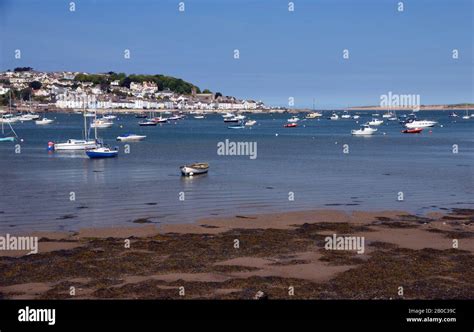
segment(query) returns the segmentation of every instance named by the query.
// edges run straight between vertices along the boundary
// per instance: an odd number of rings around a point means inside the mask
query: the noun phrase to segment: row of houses
[[[33,96],[40,97],[56,107],[62,109],[79,109],[84,108],[111,109],[117,108],[126,109],[169,109],[192,110],[244,110],[249,111],[268,108],[262,102],[253,100],[240,100],[231,96],[216,96],[211,93],[196,93],[195,88],[190,95],[177,94],[168,89],[160,90],[155,82],[131,82],[130,87],[121,86],[118,80],[110,82],[110,86],[105,89],[100,85],[89,82],[80,82],[73,80],[79,72],[54,72],[50,73],[34,71],[9,71],[0,73],[0,95],[5,94],[12,88],[19,90],[26,88],[34,81],[41,82],[41,87],[32,91]],[[8,80],[8,84],[3,83]]]

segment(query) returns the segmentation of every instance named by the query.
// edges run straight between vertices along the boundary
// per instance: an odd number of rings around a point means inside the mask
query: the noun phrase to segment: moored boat
[[[351,133],[352,135],[357,136],[366,136],[373,135],[378,130],[375,128],[371,128],[368,124],[361,126],[361,128],[356,130],[352,130]]]
[[[157,126],[157,122],[150,120],[143,120],[145,121],[141,121],[137,124],[139,124],[139,126]]]
[[[52,146],[49,145],[51,151],[51,148],[55,150],[61,151],[62,150],[81,150],[94,149],[98,147],[97,142],[94,140],[84,140],[70,139],[63,143],[55,143],[54,142]]]
[[[126,142],[140,141],[145,139],[146,137],[145,135],[141,135],[133,134],[129,133],[131,134],[127,134],[121,135],[116,138],[118,142],[119,141]]]
[[[118,150],[116,149],[111,149],[108,147],[98,147],[98,148],[87,150],[86,151],[87,156],[92,159],[109,158],[117,157],[118,155]]]
[[[47,117],[42,118],[44,119],[38,120],[35,121],[36,125],[46,125],[50,124],[55,121],[54,120],[46,118]]]
[[[373,119],[367,123],[370,126],[378,126],[382,124],[383,124],[384,121],[382,120],[377,119]]]
[[[108,128],[112,127],[114,123],[111,121],[104,118],[100,118],[93,121],[92,125],[91,123],[91,128],[96,128],[101,129]]]
[[[436,121],[424,120],[418,120],[414,119],[412,120],[411,120],[405,124],[405,127],[409,129],[420,128],[434,127],[437,123]]]
[[[286,128],[294,128],[298,126],[297,123],[288,123],[283,126]]]
[[[245,122],[245,126],[253,126],[258,122],[255,120],[249,120]]]
[[[188,165],[184,165],[180,167],[181,172],[183,176],[190,176],[202,174],[207,173],[209,168],[209,164],[207,163],[195,163]]]
[[[403,133],[407,133],[414,134],[421,133],[423,130],[423,128],[414,128],[412,129],[407,129],[400,131]]]

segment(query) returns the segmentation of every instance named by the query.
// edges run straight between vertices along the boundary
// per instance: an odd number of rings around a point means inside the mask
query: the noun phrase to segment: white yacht
[[[432,127],[436,125],[437,123],[436,121],[424,120],[417,120],[415,119],[405,124],[405,127],[410,129],[415,128],[423,128]]]
[[[290,123],[295,123],[299,121],[301,119],[297,118],[299,117],[293,116],[291,118],[286,121]]]
[[[351,131],[351,134],[357,136],[364,136],[373,135],[378,130],[375,128],[373,128],[368,125],[362,125],[360,129],[354,130]]]
[[[62,143],[55,143],[54,146],[54,150],[79,150],[94,149],[98,147],[97,142],[94,140],[86,140],[68,139],[66,142]]]
[[[245,126],[253,126],[257,123],[256,120],[249,120],[245,122]]]
[[[349,113],[346,111],[341,115],[342,120],[343,119],[349,119],[351,117]]]
[[[308,113],[306,116],[306,119],[313,119],[317,118],[322,117],[322,113],[318,112],[310,112],[312,113]]]
[[[329,119],[332,120],[338,120],[339,118],[339,116],[335,113],[333,113],[330,117]]]
[[[134,142],[143,140],[147,137],[145,135],[129,134],[123,134],[125,135],[121,135],[116,138],[118,141],[127,142]]]

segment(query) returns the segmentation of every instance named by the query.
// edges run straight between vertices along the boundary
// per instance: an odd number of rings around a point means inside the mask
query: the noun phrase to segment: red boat
[[[295,123],[287,123],[289,124],[285,124],[284,127],[287,128],[292,128],[297,127],[297,124]]]
[[[421,133],[423,130],[423,128],[414,128],[412,129],[406,129],[401,132],[403,133],[407,133],[414,134]]]

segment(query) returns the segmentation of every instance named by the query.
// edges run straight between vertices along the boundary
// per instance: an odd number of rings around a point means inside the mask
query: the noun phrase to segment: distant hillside
[[[74,79],[75,81],[82,82],[91,82],[95,84],[99,84],[102,86],[110,86],[110,83],[114,81],[119,81],[120,86],[129,88],[131,83],[154,82],[158,87],[159,91],[167,89],[179,94],[191,94],[193,88],[195,88],[197,93],[200,93],[200,88],[179,78],[157,74],[155,75],[150,75],[132,74],[127,76],[125,73],[119,73],[109,72],[104,74],[77,74]]]

